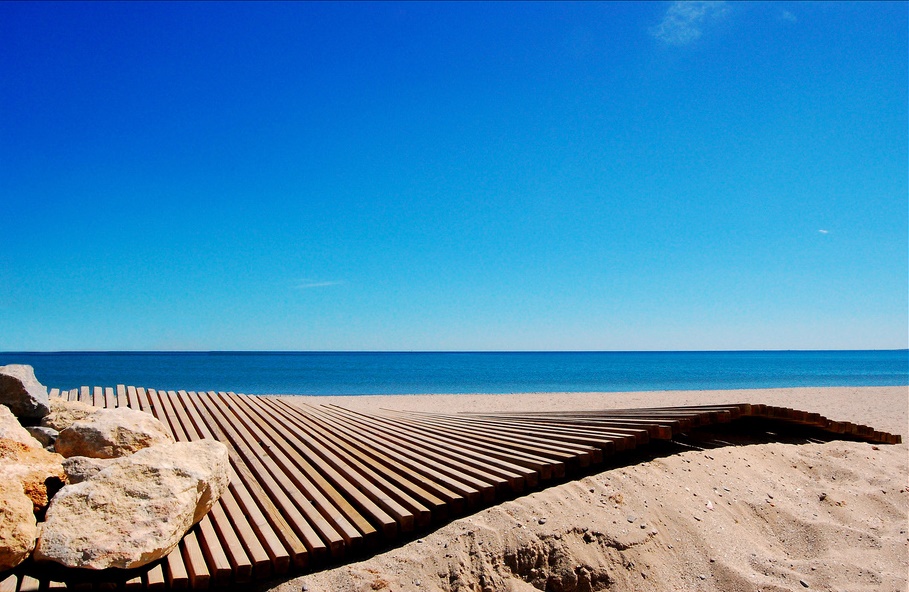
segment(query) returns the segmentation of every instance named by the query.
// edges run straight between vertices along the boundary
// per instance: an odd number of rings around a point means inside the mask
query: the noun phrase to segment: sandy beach
[[[906,590],[909,577],[909,457],[906,444],[887,446],[834,440],[827,442],[766,441],[729,446],[694,448],[646,458],[525,495],[459,519],[373,557],[282,582],[263,583],[260,589],[277,591],[432,590],[522,591],[655,590],[754,591],[805,590]],[[544,393],[497,395],[406,395],[339,397],[286,397],[297,404],[333,404],[360,410],[394,409],[451,412],[468,411],[577,410],[748,402],[793,407],[907,436],[909,420],[908,387],[844,387],[719,391],[685,391],[617,393]]]

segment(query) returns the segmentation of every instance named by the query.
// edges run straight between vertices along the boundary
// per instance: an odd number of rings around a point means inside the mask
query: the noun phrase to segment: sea
[[[909,386],[909,350],[837,351],[619,352],[52,352],[0,352],[0,364],[30,364],[40,382],[50,388],[70,389],[85,386],[131,385],[161,390],[222,391],[252,394],[348,395],[391,394],[561,392],[744,389],[790,387],[863,386]]]

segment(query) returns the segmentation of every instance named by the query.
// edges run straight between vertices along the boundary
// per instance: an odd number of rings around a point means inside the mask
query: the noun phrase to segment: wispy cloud
[[[682,46],[692,42],[701,37],[704,26],[721,17],[729,10],[725,1],[676,1],[670,5],[659,25],[651,29],[651,35],[669,45]]]
[[[341,285],[345,283],[344,281],[316,281],[308,279],[297,280],[294,288],[301,290],[315,288],[320,288]]]
[[[818,232],[825,235],[829,233],[829,231],[825,229],[819,229]]]

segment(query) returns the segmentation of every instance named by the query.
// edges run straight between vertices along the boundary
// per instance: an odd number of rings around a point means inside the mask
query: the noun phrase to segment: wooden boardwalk
[[[788,409],[749,404],[557,413],[452,414],[404,412],[361,413],[334,406],[299,406],[271,397],[209,392],[166,391],[120,386],[51,391],[51,396],[83,401],[101,407],[129,407],[151,413],[164,423],[178,442],[214,437],[229,448],[232,471],[230,489],[165,559],[137,571],[89,572],[26,563],[13,573],[0,576],[0,592],[55,589],[197,589],[220,588],[282,574],[296,574],[347,558],[359,557],[398,537],[408,537],[449,519],[598,465],[610,456],[702,427],[753,417],[798,424],[877,443],[900,443],[900,437],[851,423],[831,421],[819,415]]]

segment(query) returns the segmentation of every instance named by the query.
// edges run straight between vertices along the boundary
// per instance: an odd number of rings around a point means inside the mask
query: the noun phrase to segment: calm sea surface
[[[287,352],[184,352],[0,353],[0,364],[21,363],[33,365],[39,380],[52,389],[123,384],[159,389],[232,391],[253,394],[301,394],[320,395],[353,394],[476,393],[620,391],[756,388],[808,386],[892,386],[909,384],[909,350],[886,351],[650,352],[472,352],[465,353]]]

